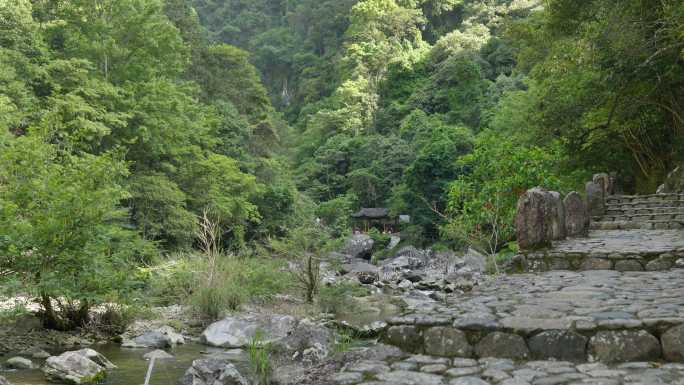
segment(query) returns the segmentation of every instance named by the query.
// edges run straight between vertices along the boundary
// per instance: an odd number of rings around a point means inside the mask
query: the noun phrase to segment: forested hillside
[[[0,0],[0,278],[38,297],[52,326],[66,328],[78,324],[88,306],[151,286],[139,268],[165,261],[161,256],[194,249],[212,251],[211,247],[244,258],[308,255],[351,232],[350,214],[362,207],[389,207],[392,213],[411,215],[411,223],[402,228],[402,240],[413,245],[459,249],[471,244],[493,253],[516,246],[512,222],[515,202],[527,188],[540,185],[566,192],[578,188],[593,172],[616,172],[625,192],[653,193],[670,169],[684,158],[684,4],[676,0],[651,1],[551,0]],[[64,318],[53,314],[51,299],[61,296],[81,301],[62,305]]]

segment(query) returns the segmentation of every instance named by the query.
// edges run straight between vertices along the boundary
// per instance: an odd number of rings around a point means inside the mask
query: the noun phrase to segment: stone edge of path
[[[679,248],[671,250],[658,250],[646,253],[568,252],[558,251],[551,249],[524,253],[522,259],[518,261],[517,271],[525,272],[542,272],[558,270],[580,271],[595,270],[640,271],[661,271],[684,267],[684,249]]]
[[[446,316],[424,317],[403,316],[390,318],[381,338],[386,343],[396,346],[409,353],[448,357],[475,358],[493,357],[518,360],[531,359],[558,359],[579,362],[617,362],[662,360],[676,362],[684,362],[684,318],[664,318],[640,320],[610,320],[589,323],[571,322],[563,320],[526,319],[527,323],[521,322],[517,325],[504,319],[504,324],[494,320],[469,320],[465,318],[454,319]]]

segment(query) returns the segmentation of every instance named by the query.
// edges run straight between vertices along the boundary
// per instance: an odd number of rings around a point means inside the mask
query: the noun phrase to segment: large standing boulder
[[[668,361],[680,362],[684,362],[684,325],[678,325],[667,330],[661,337],[664,358]]]
[[[225,359],[209,357],[211,358],[200,359],[194,360],[191,367],[184,374],[180,381],[180,385],[249,385],[249,383],[242,375],[233,364]]]
[[[559,240],[565,238],[565,210],[559,193],[555,192],[549,192],[540,188],[532,188],[525,193],[518,199],[515,221],[518,243],[521,248],[525,250],[548,246],[552,240]]]
[[[547,201],[548,209],[547,207],[548,221],[549,225],[547,230],[551,240],[560,240],[565,239],[566,235],[565,219],[566,215],[564,205],[560,193],[553,191],[549,191],[547,194]]]
[[[374,245],[374,241],[369,235],[365,234],[353,234],[347,241],[342,252],[344,254],[350,255],[353,258],[357,258],[370,259],[372,251]]]
[[[606,173],[601,173],[593,175],[592,182],[600,186],[603,196],[606,197],[613,194],[614,188],[614,180]]]
[[[684,192],[684,165],[679,165],[671,172],[670,172],[662,185],[658,187],[657,192],[658,194],[669,193],[680,193]]]
[[[230,348],[241,348],[247,346],[255,337],[259,330],[262,334],[262,343],[276,342],[284,338],[294,330],[297,324],[297,320],[294,317],[286,315],[237,315],[239,316],[229,317],[211,324],[203,332],[201,336],[201,341],[210,346]]]
[[[588,210],[591,216],[602,216],[605,212],[605,198],[604,194],[603,187],[597,183],[593,182],[587,182],[586,187],[586,194]]]
[[[566,195],[563,202],[565,209],[565,226],[568,237],[582,237],[587,236],[590,224],[590,218],[586,203],[579,193],[573,191]]]
[[[58,356],[53,356],[48,358],[42,368],[45,375],[50,381],[64,382],[78,385],[83,384],[87,385],[97,383],[106,378],[106,369],[116,367],[100,354],[91,349],[83,349],[78,351],[72,351],[66,352]],[[93,361],[94,359],[100,362]]]

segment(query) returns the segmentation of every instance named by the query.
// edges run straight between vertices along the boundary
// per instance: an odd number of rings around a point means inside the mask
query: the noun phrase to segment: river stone
[[[284,338],[296,328],[297,322],[294,317],[286,315],[239,315],[237,316],[229,317],[211,324],[203,332],[200,338],[201,342],[211,346],[229,348],[239,348],[247,346],[254,338],[258,330],[263,335],[262,343],[272,343]]]
[[[11,383],[2,376],[0,376],[0,385],[12,385]]]
[[[589,340],[589,356],[591,361],[612,362],[649,361],[656,360],[661,356],[661,349],[659,341],[652,335],[646,331],[642,330],[631,331],[625,330],[620,331],[600,331]]]
[[[468,342],[465,333],[453,327],[432,327],[424,332],[424,342],[426,354],[445,357],[472,357],[472,348]]]
[[[572,361],[582,361],[586,359],[586,353],[587,337],[573,331],[552,330],[539,333],[528,340],[528,346],[533,356],[537,359],[554,359]]]
[[[194,360],[191,367],[184,374],[180,381],[180,385],[249,385],[249,383],[240,373],[234,365],[225,359],[215,358],[207,358]]]
[[[57,356],[49,357],[41,369],[49,381],[64,382],[77,385],[84,384],[94,384],[103,380],[106,376],[105,367],[101,366],[79,351],[69,351]]]
[[[10,368],[19,369],[33,369],[36,367],[33,362],[29,359],[21,357],[11,357],[13,358],[9,358],[6,362],[6,366]]]
[[[365,234],[353,234],[347,241],[342,251],[343,254],[349,255],[354,258],[370,259],[372,251],[374,245],[374,241],[369,235]]]
[[[317,362],[329,356],[334,340],[334,336],[330,329],[309,319],[303,319],[297,325],[286,337],[275,342],[272,345],[273,350],[280,352],[285,353],[289,356],[298,352],[303,359],[308,362]]]
[[[590,218],[586,203],[579,193],[573,191],[566,195],[563,202],[565,209],[565,224],[567,236],[572,237],[587,237],[590,224]]]
[[[668,361],[684,362],[684,325],[678,325],[667,330],[661,337],[664,358]]]
[[[122,347],[131,348],[168,348],[176,346],[176,345],[185,343],[183,336],[175,331],[176,330],[169,326],[163,326],[156,330],[147,332],[130,340],[126,340],[122,343]]]
[[[587,206],[590,216],[600,216],[604,215],[605,211],[605,200],[602,186],[594,182],[587,182],[585,189],[586,189]]]
[[[398,325],[396,326],[391,326],[386,333],[386,339],[389,344],[400,347],[403,350],[414,353],[420,353],[423,348],[423,336],[414,325]]]
[[[549,228],[549,211],[548,195],[546,191],[540,188],[533,188],[521,195],[518,201],[516,210],[515,223],[518,243],[520,247],[525,250],[537,248],[549,245],[550,240],[548,234],[550,233]]]
[[[170,359],[174,358],[172,355],[163,350],[158,349],[147,353],[143,355],[143,358],[147,360],[151,360],[153,357],[155,360],[159,360]]]
[[[476,355],[481,358],[486,357],[506,358],[516,360],[522,360],[528,358],[530,353],[524,339],[520,336],[516,334],[497,332],[493,332],[484,337],[476,346],[475,349]]]

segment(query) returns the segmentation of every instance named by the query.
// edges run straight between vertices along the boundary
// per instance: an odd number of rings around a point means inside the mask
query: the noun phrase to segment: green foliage
[[[353,298],[363,297],[370,295],[369,290],[357,283],[351,282],[343,282],[321,287],[318,305],[323,312],[336,314],[342,311],[349,312],[354,310],[354,303]]]
[[[559,178],[560,165],[564,157],[560,151],[553,152],[537,147],[522,147],[491,132],[484,132],[478,139],[473,152],[460,158],[458,164],[467,171],[450,184],[448,196],[448,212],[453,219],[441,229],[447,237],[463,245],[472,243],[494,255],[501,246],[514,239],[513,219],[518,198],[529,188],[540,186],[551,190],[567,192],[572,182],[569,177]]]
[[[247,347],[247,349],[251,366],[257,380],[256,385],[269,385],[273,368],[271,363],[270,354],[271,347],[269,343],[264,343],[264,336],[262,330],[257,330],[254,337],[250,341]]]
[[[41,299],[47,323],[53,327],[64,329],[74,326],[82,326],[86,320],[89,307],[111,298],[114,293],[126,291],[131,263],[140,256],[141,244],[136,238],[136,234],[121,228],[127,214],[118,204],[128,196],[121,183],[127,172],[125,164],[113,154],[80,156],[67,155],[35,136],[26,136],[12,141],[0,151],[0,211],[0,269],[16,274],[27,292]],[[74,306],[86,311],[85,315],[67,316]],[[63,298],[56,310],[50,301],[55,298]]]

